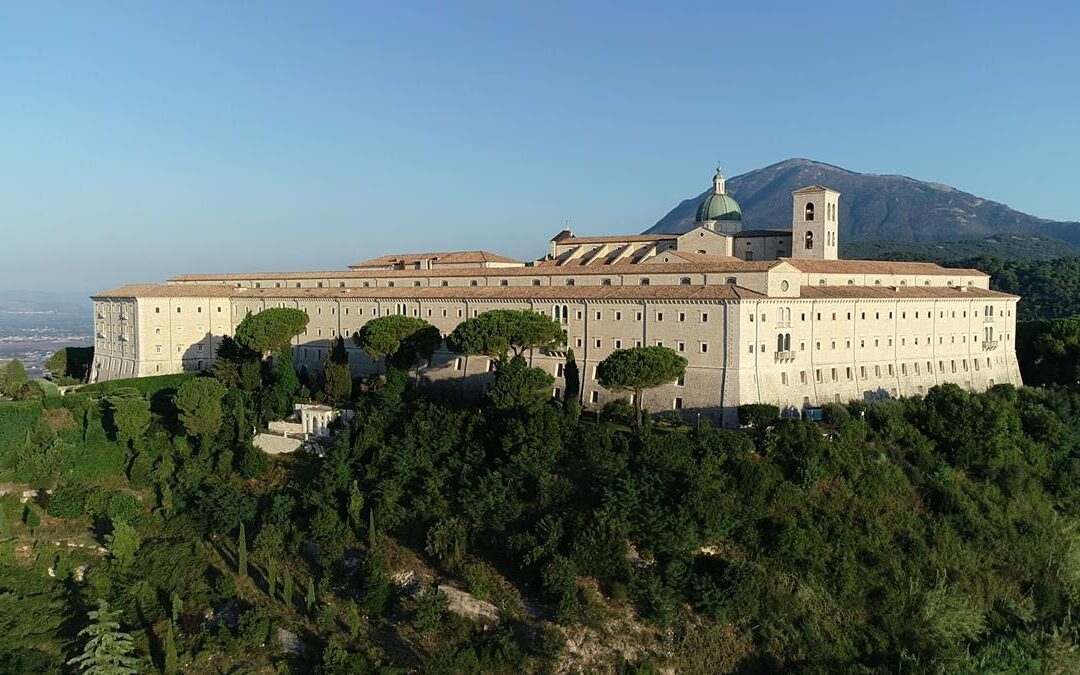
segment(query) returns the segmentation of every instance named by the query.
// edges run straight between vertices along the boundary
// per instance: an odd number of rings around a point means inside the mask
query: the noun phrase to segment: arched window
[[[504,279],[502,280],[500,280],[500,286],[508,286],[508,280]]]
[[[790,333],[786,333],[788,334],[784,334],[784,351],[791,351],[791,337]]]
[[[680,279],[680,285],[690,285],[692,280],[688,277],[684,277]]]
[[[784,348],[784,334],[777,334],[777,344],[776,351],[779,352],[785,351]]]
[[[814,204],[808,202],[805,207],[804,216],[804,220],[809,221],[814,221]]]
[[[650,285],[650,281],[649,278],[645,277],[640,279],[640,285],[646,286]]]
[[[446,280],[442,280],[441,282],[441,286],[443,287],[447,287],[448,285],[448,281]]]
[[[572,279],[566,279],[565,281],[565,285],[568,286],[574,286],[575,284],[575,280],[571,278]]]
[[[806,231],[804,239],[804,246],[806,250],[812,250],[814,243],[814,236],[812,231]]]
[[[564,322],[568,320],[568,306],[564,305],[562,307],[562,319]]]
[[[727,277],[725,283],[731,285],[736,285],[737,281],[737,277]]]
[[[612,282],[610,278],[605,278],[603,279],[602,280],[601,285],[606,286],[611,286]]]
[[[532,285],[535,286],[540,286],[541,284],[540,280],[538,279],[533,279],[532,281]]]

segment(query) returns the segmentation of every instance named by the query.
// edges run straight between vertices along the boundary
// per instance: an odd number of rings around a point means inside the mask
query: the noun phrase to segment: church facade
[[[348,340],[367,320],[396,313],[423,318],[447,335],[460,321],[492,309],[522,309],[546,314],[564,324],[580,369],[582,404],[597,408],[619,396],[600,387],[595,378],[596,365],[615,349],[657,344],[677,350],[689,363],[680,381],[644,393],[643,405],[653,413],[673,410],[733,425],[737,405],[772,402],[789,414],[829,402],[921,395],[936,384],[951,382],[975,391],[1001,383],[1021,384],[1015,353],[1016,296],[989,290],[989,276],[977,270],[944,268],[930,263],[839,260],[839,193],[817,185],[794,191],[790,228],[743,230],[740,210],[717,171],[711,192],[698,208],[696,227],[683,234],[579,236],[566,229],[551,239],[545,257],[526,263],[480,250],[390,255],[356,263],[341,271],[180,275],[163,283],[125,286],[94,296],[95,350],[91,382],[208,369],[222,337],[230,334],[246,315],[271,307],[293,307],[310,315],[308,330],[294,341],[294,364],[310,371],[321,369],[332,339],[345,337],[354,373],[366,375],[381,368]],[[493,378],[491,360],[441,351],[419,369],[419,377],[431,386],[458,388],[464,393],[481,393]],[[552,396],[562,395],[565,354],[536,351],[528,359],[556,377]]]

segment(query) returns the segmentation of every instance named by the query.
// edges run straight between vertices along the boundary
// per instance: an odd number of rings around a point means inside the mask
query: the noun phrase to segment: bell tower
[[[798,259],[813,259],[836,260],[838,256],[838,204],[840,193],[818,185],[812,185],[793,192],[792,249],[792,257]]]

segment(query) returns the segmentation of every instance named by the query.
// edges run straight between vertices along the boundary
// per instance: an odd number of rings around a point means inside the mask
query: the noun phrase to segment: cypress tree
[[[268,568],[268,594],[271,600],[275,597],[277,581],[277,567],[275,559],[271,558]]]
[[[165,675],[175,675],[179,672],[178,663],[178,656],[175,643],[173,623],[170,621],[167,625],[164,647],[164,665],[163,670]]]
[[[0,503],[0,536],[7,536],[10,532],[10,523],[8,519],[7,513],[2,503]]]
[[[244,523],[240,523],[239,531],[238,550],[238,575],[242,578],[247,578],[247,555],[246,532]]]
[[[311,616],[313,616],[316,602],[316,597],[313,577],[309,578],[307,586],[306,601],[307,612]]]
[[[292,606],[293,582],[291,571],[286,568],[284,577],[283,600],[286,605],[291,608]]]
[[[567,352],[564,370],[565,387],[564,398],[564,402],[578,401],[580,392],[580,373],[572,347]]]
[[[87,638],[82,653],[68,661],[68,665],[74,666],[78,673],[98,675],[134,675],[138,673],[138,659],[133,656],[134,648],[131,636],[121,631],[118,619],[119,612],[109,610],[106,600],[98,600],[98,608],[88,613],[91,623],[77,635]]]
[[[183,612],[183,602],[178,593],[174,592],[171,597],[172,623],[178,623]]]
[[[375,520],[374,505],[369,511],[368,538],[369,549],[373,550],[376,548],[377,540],[377,534],[375,526]]]

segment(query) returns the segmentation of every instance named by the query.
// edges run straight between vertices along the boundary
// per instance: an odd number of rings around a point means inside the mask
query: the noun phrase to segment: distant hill
[[[841,241],[889,240],[894,241],[963,241],[981,239],[1003,233],[1035,234],[1080,245],[1080,223],[1047,220],[1017,211],[1003,204],[978,197],[943,184],[925,182],[903,176],[860,173],[808,159],[791,159],[731,178],[727,182],[728,190],[741,204],[745,229],[791,227],[791,191],[813,184],[820,184],[841,192],[840,221]],[[684,232],[692,227],[697,206],[705,196],[705,192],[682,202],[645,232],[650,233]]]
[[[1009,261],[1043,261],[1080,256],[1080,248],[1059,240],[1037,235],[1017,233],[1010,233],[991,236],[984,239],[948,242],[860,241],[841,243],[840,252],[842,258],[855,259],[921,261],[945,262],[987,256]]]

